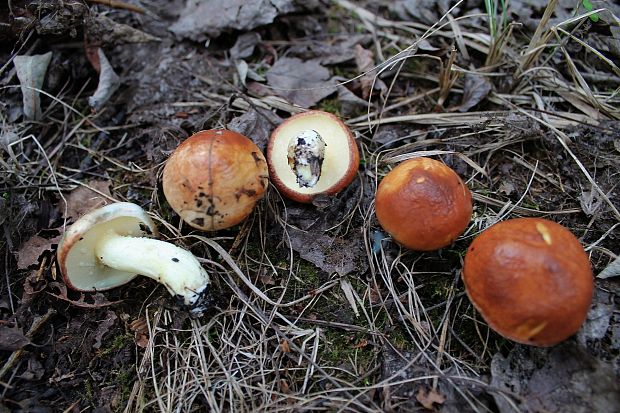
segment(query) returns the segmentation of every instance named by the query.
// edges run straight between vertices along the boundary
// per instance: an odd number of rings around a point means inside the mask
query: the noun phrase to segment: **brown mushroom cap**
[[[465,230],[471,219],[472,209],[472,194],[459,176],[450,168],[441,162],[423,157],[408,160],[398,165],[383,178],[378,187],[375,203],[376,215],[381,226],[398,242],[408,248],[420,251],[431,251],[450,245]]]
[[[317,195],[334,195],[348,186],[355,177],[359,166],[359,152],[355,140],[348,127],[337,117],[330,113],[322,111],[310,111],[294,115],[278,126],[271,135],[267,150],[267,157],[271,180],[281,194],[297,202],[310,203]],[[316,185],[312,187],[303,187],[298,184],[291,168],[288,163],[287,154],[288,145],[292,138],[307,130],[316,131],[325,141],[325,156],[321,170],[321,175]]]
[[[79,291],[101,291],[111,289],[129,282],[138,275],[137,273],[118,270],[102,264],[95,255],[95,247],[100,238],[110,231],[122,236],[141,237],[158,237],[158,232],[156,226],[144,210],[137,205],[124,202],[110,204],[90,212],[83,216],[67,229],[57,249],[57,259],[65,282],[69,287]]]
[[[576,332],[585,320],[592,301],[593,287],[593,275],[588,257],[578,240],[570,231],[555,222],[538,218],[517,218],[498,223],[486,230],[473,241],[465,256],[463,272],[463,278],[469,298],[491,328],[503,336],[517,342],[539,346],[549,346],[559,343]]]
[[[257,201],[262,198],[268,185],[268,169],[264,156],[255,144],[248,138],[235,132],[221,129],[198,132],[180,144],[167,161],[163,175],[163,190],[167,200],[176,213],[190,225],[201,230],[210,231],[227,228],[238,224],[250,214]]]

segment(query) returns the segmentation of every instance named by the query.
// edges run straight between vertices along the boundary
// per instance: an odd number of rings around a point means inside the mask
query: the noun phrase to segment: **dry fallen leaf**
[[[361,339],[359,342],[352,346],[352,349],[360,349],[366,347],[368,344],[368,340],[366,339]]]
[[[100,45],[116,45],[134,43],[159,42],[161,39],[125,24],[119,23],[102,14],[92,12],[86,19],[84,27],[86,31],[88,39],[92,39],[92,43]]]
[[[57,244],[60,240],[61,236],[58,236],[51,239],[46,239],[36,235],[25,242],[22,245],[17,254],[17,268],[21,270],[29,267],[38,263],[39,257],[46,251],[52,251],[52,244]]]
[[[436,9],[439,7],[440,10],[447,11],[450,7],[449,0],[396,0],[388,3],[388,8],[402,20],[408,21],[412,18],[417,21],[420,21],[429,24],[433,24],[437,22],[441,16]],[[456,9],[454,13],[458,13],[458,9]]]
[[[619,256],[613,261],[604,269],[598,274],[597,278],[603,279],[620,276],[620,256]]]
[[[331,274],[335,273],[342,276],[355,272],[362,273],[366,270],[368,265],[365,259],[365,252],[363,242],[359,237],[334,237],[321,233],[323,231],[317,230],[303,231],[291,228],[289,231],[289,237],[287,240],[292,249],[298,252],[302,258],[312,263],[322,270]]]
[[[239,36],[233,46],[230,50],[230,55],[233,60],[245,59],[251,56],[254,52],[255,47],[260,43],[261,37],[258,33],[254,32],[247,32]]]
[[[101,48],[97,48],[97,55],[99,60],[100,68],[99,80],[97,88],[94,94],[87,99],[89,104],[95,111],[100,110],[109,99],[120,86],[120,77],[115,72]]]
[[[86,183],[85,186],[80,186],[75,189],[66,197],[67,203],[64,217],[68,219],[76,219],[93,210],[113,202],[108,197],[112,197],[109,189],[111,184],[109,181],[94,180]],[[65,206],[61,206],[62,211]]]
[[[338,91],[338,100],[341,105],[341,111],[344,116],[350,116],[360,111],[366,109],[369,102],[359,97],[345,86],[340,85],[337,87]],[[340,77],[335,79],[341,81]],[[342,82],[347,79],[342,78]]]
[[[13,351],[18,350],[31,343],[29,339],[25,337],[21,330],[15,328],[11,328],[4,326],[0,327],[0,350],[5,351]]]
[[[40,104],[40,94],[39,90],[42,88],[46,72],[52,57],[52,51],[42,55],[22,56],[16,56],[13,61],[15,66],[17,76],[20,82],[23,99],[23,110],[25,118],[31,120],[41,119],[42,114]]]
[[[178,20],[170,27],[170,31],[181,37],[186,37],[202,42],[207,36],[216,37],[225,31],[234,30],[247,31],[272,22],[278,15],[294,11],[299,8],[297,3],[291,0],[256,0],[252,1],[236,0],[223,1],[219,0],[209,0],[199,1],[187,0]]]
[[[507,195],[509,195],[515,191],[515,187],[513,183],[509,181],[503,181],[500,185],[498,192],[501,192]]]
[[[368,99],[374,89],[382,92],[387,90],[387,87],[383,81],[376,76],[377,72],[374,68],[374,56],[372,51],[363,48],[360,44],[355,45],[355,58],[356,64],[360,73],[365,73],[360,79],[362,91],[362,96],[364,99]]]
[[[130,323],[129,327],[134,333],[134,338],[135,342],[139,347],[146,348],[148,345],[149,340],[149,336],[148,325],[145,317],[140,317]]]
[[[242,115],[233,119],[227,126],[228,129],[249,137],[263,151],[265,150],[271,133],[283,120],[273,112],[260,108],[252,108]]]
[[[434,410],[434,403],[443,404],[446,400],[445,396],[439,393],[435,390],[431,388],[428,392],[425,388],[421,387],[416,394],[417,401],[421,403],[423,407],[429,410]]]
[[[305,108],[312,107],[322,99],[336,92],[336,87],[331,79],[329,70],[320,64],[320,60],[316,59],[306,61],[296,58],[292,58],[284,57],[277,60],[271,68],[265,75],[268,81],[268,85],[272,87],[271,93],[275,94],[286,99],[289,102]]]
[[[368,34],[355,34],[347,33],[345,34],[333,34],[322,36],[317,39],[310,37],[301,42],[297,42],[291,45],[286,52],[290,55],[304,59],[313,59],[318,57],[323,65],[334,65],[355,60],[354,47],[357,44],[367,44],[372,40],[372,36]]]
[[[108,310],[105,319],[99,322],[95,331],[94,334],[95,341],[92,346],[96,349],[100,348],[102,344],[102,340],[104,335],[109,332],[110,329],[114,324],[118,317],[113,311]]]
[[[287,340],[286,339],[282,339],[279,344],[280,348],[283,353],[290,353],[290,347]]]
[[[487,97],[492,89],[492,85],[489,79],[485,76],[469,73],[465,75],[463,95],[461,104],[456,109],[461,112],[466,112]]]

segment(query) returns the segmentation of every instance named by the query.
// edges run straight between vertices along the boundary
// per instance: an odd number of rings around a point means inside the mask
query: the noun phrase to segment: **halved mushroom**
[[[208,275],[194,256],[189,252],[170,243],[151,238],[159,235],[156,226],[143,209],[132,203],[122,202],[110,204],[90,212],[79,219],[66,231],[58,247],[57,256],[63,278],[68,286],[79,291],[99,291],[111,289],[129,282],[138,275],[143,275],[162,283],[170,293],[176,296],[194,312],[199,313],[204,310],[204,301],[209,281]]]
[[[549,346],[559,343],[576,332],[585,320],[592,301],[593,289],[593,276],[588,256],[577,238],[567,229],[552,221],[539,218],[517,218],[498,223],[481,233],[471,244],[465,256],[462,276],[469,298],[491,328],[503,336],[517,342],[539,346]]]
[[[259,148],[248,138],[230,130],[218,129],[198,132],[180,144],[168,160],[164,169],[162,182],[164,194],[171,207],[186,222],[193,227],[207,231],[214,231],[237,225],[251,213],[255,205],[263,196],[268,184],[269,175],[265,159]]]
[[[344,189],[355,177],[359,164],[359,152],[355,141],[348,127],[337,117],[327,112],[319,111],[310,111],[295,115],[283,122],[272,134],[268,144],[267,153],[270,175],[273,183],[282,194],[295,201],[309,203],[318,195],[333,195]]]

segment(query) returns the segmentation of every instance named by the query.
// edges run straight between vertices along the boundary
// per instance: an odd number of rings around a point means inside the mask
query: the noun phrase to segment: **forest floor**
[[[0,11],[0,412],[278,411],[607,412],[620,412],[620,291],[618,261],[620,238],[620,7],[611,1],[469,0],[327,1],[107,1],[11,0]],[[272,187],[241,226],[207,234],[184,225],[166,202],[161,187],[161,171],[168,156],[185,138],[202,129],[229,128],[248,136],[263,150],[272,131],[282,120],[312,107],[340,116],[354,133],[362,155],[355,181],[336,196],[305,205],[286,200]],[[596,278],[594,299],[587,321],[575,337],[548,349],[515,344],[491,330],[469,302],[461,277],[463,257],[474,236],[498,221],[523,216],[544,217],[564,225],[580,240],[590,258]],[[54,253],[65,228],[90,209],[116,201],[134,202],[150,212],[163,238],[195,253],[211,276],[212,307],[202,317],[190,317],[159,284],[143,277],[106,292],[81,293],[65,288]],[[428,155],[454,168],[474,194],[474,214],[467,230],[453,245],[434,252],[410,252],[389,239],[374,215],[374,196],[378,183],[399,161]],[[39,57],[23,62],[34,77],[29,85],[14,69],[17,55]],[[43,74],[36,75],[36,65],[43,60]]]

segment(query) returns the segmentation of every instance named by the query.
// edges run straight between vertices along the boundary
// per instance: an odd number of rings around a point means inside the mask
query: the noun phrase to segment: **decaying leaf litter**
[[[431,1],[361,2],[207,2],[196,11],[194,2],[48,2],[11,1],[9,10],[0,10],[3,63],[0,67],[2,165],[0,211],[2,226],[2,406],[15,411],[78,411],[188,410],[205,406],[218,411],[318,409],[353,411],[618,411],[620,315],[617,310],[619,120],[618,9],[612,2],[510,1],[505,12],[500,3]],[[273,188],[248,221],[233,229],[211,234],[184,227],[161,196],[161,165],[178,143],[200,128],[227,127],[248,135],[262,148],[280,121],[309,107],[341,115],[357,136],[362,155],[359,177],[341,194],[305,206],[283,200]],[[569,227],[587,248],[597,279],[594,304],[583,329],[567,343],[548,349],[516,345],[491,332],[467,300],[460,277],[463,254],[474,236],[493,223],[515,216],[544,216]],[[163,289],[144,279],[105,293],[82,294],[67,290],[59,279],[53,251],[64,228],[86,209],[117,201],[133,201],[149,210],[165,239],[192,250],[212,276],[213,310],[195,320],[176,308]],[[399,248],[378,226],[372,202],[378,181],[398,162],[421,155],[439,158],[457,171],[474,193],[474,220],[455,245],[433,253],[416,253]],[[23,106],[23,83],[15,68],[15,56],[42,56],[52,53],[42,86],[28,89],[39,93],[40,108]]]

